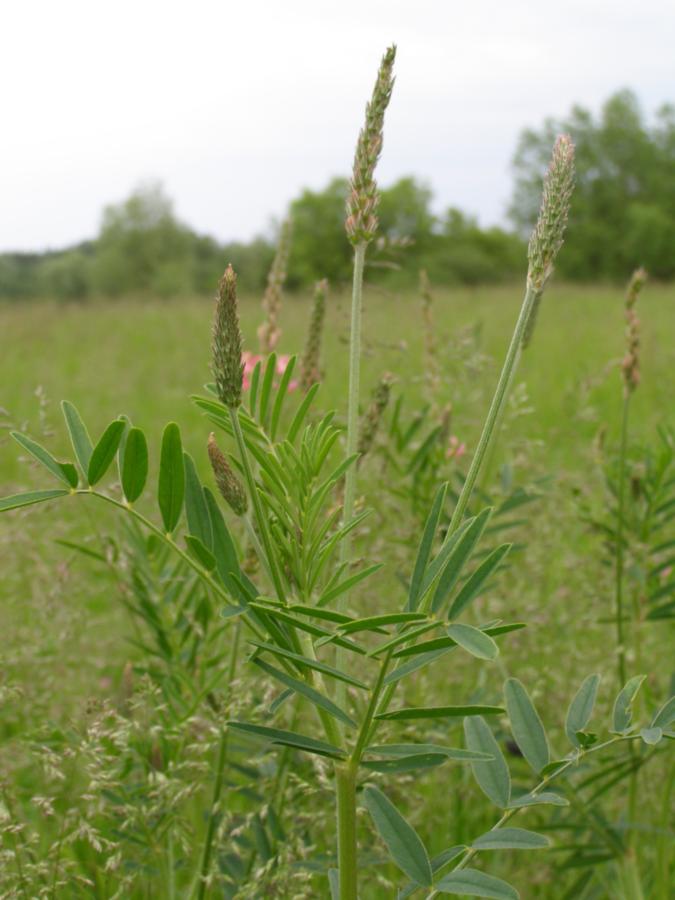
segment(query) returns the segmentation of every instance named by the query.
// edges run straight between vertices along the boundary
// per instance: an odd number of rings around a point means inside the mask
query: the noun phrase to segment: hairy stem
[[[347,425],[346,458],[352,457],[357,451],[358,443],[361,341],[362,300],[364,269],[367,243],[363,241],[355,245],[354,256],[349,357],[349,371]],[[345,474],[342,524],[349,523],[353,517],[357,483],[357,466],[352,464]],[[348,568],[351,562],[352,546],[351,530],[343,539],[340,545],[340,563]],[[345,663],[345,648],[336,647],[336,666],[341,669]],[[345,611],[348,603],[348,594],[344,593],[337,601],[338,611]],[[344,685],[338,685],[336,692],[336,697],[339,705],[343,702],[345,694]]]
[[[520,355],[523,338],[534,305],[540,293],[528,282],[520,312],[504,362],[497,386],[488,412],[478,444],[454,511],[449,529],[449,534],[453,533],[460,525],[471,497],[475,483],[492,440],[496,433],[496,427],[501,417],[509,392]]]
[[[358,854],[356,832],[356,784],[357,768],[351,760],[346,763],[336,763],[334,768],[337,804],[338,843],[339,896],[340,900],[357,900],[358,896],[357,874]]]
[[[616,559],[615,582],[615,604],[618,676],[620,689],[626,683],[626,668],[623,620],[623,587],[624,565],[624,527],[625,505],[626,460],[627,452],[630,393],[625,392],[623,405],[617,493]]]

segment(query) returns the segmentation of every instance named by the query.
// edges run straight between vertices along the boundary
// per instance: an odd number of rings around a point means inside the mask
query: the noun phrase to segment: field
[[[601,553],[601,540],[583,519],[584,511],[596,514],[608,503],[602,461],[614,459],[618,445],[622,402],[618,363],[624,352],[623,291],[609,287],[571,287],[553,283],[545,296],[532,346],[524,352],[487,489],[499,496],[501,465],[508,462],[513,483],[541,493],[509,538],[525,545],[518,561],[481,605],[482,619],[525,620],[529,628],[503,639],[500,658],[489,668],[468,657],[423,676],[405,691],[407,704],[445,705],[479,693],[492,700],[508,675],[525,682],[561,755],[564,751],[563,712],[585,675],[602,674],[596,714],[607,721],[618,686],[612,626],[613,576]],[[105,821],[105,814],[83,795],[92,759],[71,749],[63,760],[64,735],[82,734],[106,703],[125,710],[129,663],[140,665],[139,635],[120,600],[118,579],[125,576],[55,541],[77,542],[99,551],[109,535],[121,538],[120,517],[83,496],[4,515],[0,520],[1,583],[0,592],[1,670],[0,769],[5,795],[4,819],[26,821],[33,854],[48,859],[44,897],[114,896],[153,897],[188,896],[181,880],[162,868],[167,836],[143,858],[145,888],[119,888],[114,869],[102,876],[102,860],[118,851],[112,846],[97,850],[82,823]],[[155,485],[162,428],[175,420],[206,484],[212,483],[205,447],[211,426],[189,400],[209,379],[211,304],[202,298],[167,302],[131,298],[105,304],[18,303],[0,307],[2,426],[25,431],[62,459],[70,453],[59,407],[62,397],[75,403],[94,436],[122,412],[146,431],[150,448],[150,484]],[[612,858],[600,855],[595,868],[560,867],[574,842],[595,847],[593,821],[574,833],[551,832],[559,850],[491,858],[491,871],[519,885],[523,898],[666,898],[672,874],[667,862],[673,833],[667,805],[674,767],[664,753],[640,774],[639,820],[633,844],[645,885],[644,895],[622,893]],[[452,405],[450,431],[472,454],[520,303],[520,288],[437,290],[432,309],[440,375],[439,406]],[[429,401],[420,297],[369,291],[365,300],[363,377],[365,397],[384,371],[395,373],[394,397],[403,394],[407,417]],[[642,445],[657,445],[657,426],[671,424],[675,357],[675,287],[648,284],[639,300],[642,381],[631,402],[630,459],[639,460]],[[349,600],[362,616],[400,607],[405,595],[396,577],[414,558],[420,529],[398,515],[396,488],[376,449],[363,467],[360,488],[376,517],[356,541],[359,552],[389,563],[369,588],[362,587]],[[490,826],[495,815],[480,802],[468,766],[446,766],[399,779],[395,797],[433,854]],[[333,824],[325,809],[325,773],[313,781],[310,767],[287,786],[296,799],[297,830],[279,865],[289,880],[259,896],[328,897],[325,879],[292,868],[313,840],[317,856],[330,852]],[[349,313],[348,295],[329,295],[319,407],[344,417]],[[645,715],[668,696],[673,626],[640,622],[628,656],[629,675],[651,672],[641,711]],[[211,790],[210,743],[192,757],[199,786],[183,804],[175,797],[172,814],[180,824],[170,851],[178,856],[203,829],[202,809]],[[0,496],[50,486],[45,471],[25,464],[21,449],[5,436],[0,443]],[[303,350],[310,298],[284,298],[280,352],[293,354]],[[242,719],[268,696],[241,656],[236,707]],[[620,782],[592,811],[622,829],[627,782]],[[400,874],[387,862],[375,869],[364,898],[392,897]],[[246,346],[257,350],[258,299],[244,298],[240,309]],[[19,897],[21,878],[13,871],[0,878],[0,897]],[[526,826],[542,830],[560,813],[540,810],[526,813]],[[454,476],[456,462],[449,458],[437,473],[438,482]],[[5,866],[16,847],[8,829],[4,833]],[[516,780],[528,784],[520,758],[512,758]],[[377,861],[384,858],[372,835],[366,838]],[[92,880],[91,888],[76,880],[75,871]],[[151,496],[140,507],[154,516]],[[104,839],[124,842],[112,828]],[[234,896],[214,886],[212,896]]]

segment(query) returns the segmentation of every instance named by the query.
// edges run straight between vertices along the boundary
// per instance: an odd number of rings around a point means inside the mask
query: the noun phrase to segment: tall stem
[[[357,769],[351,761],[345,763],[335,764],[335,780],[337,800],[338,843],[339,895],[340,900],[357,900],[358,896],[357,877],[357,860],[358,856],[356,832],[356,781]]]
[[[507,399],[513,375],[518,363],[523,338],[532,309],[540,293],[528,282],[520,312],[504,362],[499,379],[474,456],[453,514],[449,530],[450,535],[458,529],[464,515],[478,475],[496,429]]]
[[[338,864],[340,892],[340,900],[358,900],[358,880],[357,875],[358,853],[356,833],[356,785],[358,769],[363,752],[371,735],[371,728],[376,711],[393,650],[390,650],[383,658],[376,682],[371,692],[369,703],[362,722],[354,749],[348,762],[335,765],[335,779],[337,799],[338,839]]]
[[[616,545],[615,600],[617,653],[619,688],[623,687],[626,681],[626,669],[623,622],[624,531],[626,463],[630,398],[630,394],[627,390],[624,396],[622,415],[620,453],[619,459],[617,511]]]
[[[354,256],[351,319],[349,353],[349,370],[346,453],[347,459],[357,453],[358,439],[360,382],[361,332],[363,281],[367,243],[363,241],[355,245]],[[351,465],[345,475],[343,509],[343,524],[348,523],[353,517],[355,503],[357,482],[357,466]],[[340,547],[340,563],[348,567],[351,562],[352,544],[351,531],[343,537]],[[336,664],[339,669],[344,666],[346,650],[336,647]],[[348,602],[348,593],[343,593],[337,602],[338,611],[345,612]],[[344,686],[341,682],[335,691],[338,704],[342,704],[346,692]]]
[[[349,371],[346,454],[348,458],[357,452],[358,440],[360,382],[361,336],[363,278],[367,244],[363,242],[356,245],[354,255],[352,302],[349,353]],[[352,465],[345,474],[343,522],[348,523],[353,516],[356,495],[357,475],[357,467]],[[351,533],[341,542],[341,562],[349,562],[351,554]],[[344,594],[339,603],[340,610],[346,608],[347,600]]]
[[[269,573],[279,600],[285,603],[285,593],[274,555],[267,525],[267,520],[264,513],[255,481],[243,435],[237,409],[230,407],[229,411],[235,439],[244,471],[244,475],[255,514],[256,522],[262,543]]]

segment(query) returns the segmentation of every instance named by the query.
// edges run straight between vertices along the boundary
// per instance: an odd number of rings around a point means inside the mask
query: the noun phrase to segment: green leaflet
[[[161,449],[158,491],[158,502],[165,529],[168,534],[172,533],[176,527],[180,518],[183,506],[185,486],[185,479],[181,437],[178,425],[174,423],[169,423],[164,430]]]
[[[372,786],[367,786],[363,792],[363,801],[380,835],[388,849],[392,859],[401,870],[418,885],[430,887],[432,883],[432,872],[429,858],[425,847],[418,834],[389,800],[380,790]]]
[[[199,539],[206,548],[211,550],[213,546],[213,538],[211,520],[204,492],[192,458],[187,452],[183,453],[185,476],[185,505],[186,517],[190,534]]]
[[[430,513],[427,519],[418,551],[410,585],[407,608],[410,612],[416,610],[420,600],[420,590],[431,553],[436,532],[447,493],[448,484],[444,483],[439,488],[435,496]]]
[[[125,421],[121,419],[116,419],[108,425],[92,452],[87,471],[87,478],[91,486],[95,485],[106,473],[114,458],[126,427]]]
[[[186,544],[190,553],[196,561],[200,563],[208,572],[213,571],[216,567],[216,560],[212,553],[204,545],[199,539],[191,535],[185,535]]]
[[[468,868],[449,873],[437,882],[434,887],[439,893],[456,894],[489,898],[493,900],[519,900],[519,894],[517,890],[503,880],[474,869]]]
[[[346,712],[329,699],[306,683],[272,666],[260,658],[256,658],[252,661],[266,673],[297,693],[303,696],[316,706],[322,708],[332,716],[352,728],[356,728],[356,723]]]
[[[367,747],[365,752],[382,756],[403,757],[418,754],[428,754],[443,755],[449,759],[460,762],[470,762],[474,760],[492,761],[495,757],[488,752],[469,750],[461,748],[451,748],[436,744],[427,744],[407,743],[403,744],[375,745]]]
[[[492,508],[487,508],[477,515],[455,546],[441,575],[432,600],[432,610],[436,613],[440,610],[459,579],[465,566],[469,561],[477,544],[480,539],[492,513]]]
[[[384,625],[409,623],[413,622],[417,623],[426,620],[426,615],[419,613],[401,612],[363,618],[351,621],[345,624],[340,625],[339,629],[343,634],[379,628]]]
[[[538,794],[527,793],[511,799],[508,806],[509,809],[518,809],[538,805],[551,805],[564,807],[569,805],[569,802],[563,797],[551,791],[543,791]]]
[[[53,489],[49,490],[42,490],[11,495],[0,499],[0,512],[6,511],[43,502],[68,495],[69,491],[62,489]]]
[[[641,729],[640,736],[643,742],[648,745],[655,745],[659,743],[663,736],[663,730],[659,727],[650,727]]]
[[[383,720],[405,720],[439,718],[452,718],[457,717],[504,714],[505,710],[501,707],[476,705],[465,705],[463,706],[423,707],[411,708],[405,708],[376,715],[374,719]]]
[[[529,830],[516,827],[503,827],[493,829],[476,838],[472,843],[472,848],[479,850],[504,849],[520,849],[527,850],[548,848],[551,843],[548,837]]]
[[[675,721],[675,696],[673,696],[660,708],[654,716],[651,723],[651,727],[658,727],[665,729]]]
[[[368,690],[367,685],[350,675],[334,668],[326,664],[290,651],[276,645],[257,641],[249,641],[252,645],[276,655],[293,661],[304,667],[316,670],[323,674],[364,690]]]
[[[595,702],[600,678],[599,674],[592,674],[585,679],[571,703],[566,716],[565,731],[570,742],[578,749],[581,745],[576,733],[583,731],[590,720]]]
[[[147,442],[144,434],[139,428],[133,427],[127,433],[124,445],[121,473],[122,486],[125,497],[129,503],[135,502],[143,492],[147,480],[148,470],[148,451]]]
[[[465,845],[457,845],[447,849],[431,859],[431,869],[434,874],[462,853],[467,849]],[[397,894],[397,900],[405,900],[418,890],[418,886],[412,882],[408,882]]]
[[[424,754],[418,754],[397,758],[374,760],[363,760],[359,763],[363,768],[380,773],[398,773],[407,772],[436,767],[443,764],[449,760],[445,754],[426,753]]]
[[[612,728],[613,732],[619,733],[623,733],[629,730],[631,726],[632,714],[632,704],[646,676],[644,675],[638,675],[629,680],[617,696],[613,707]]]
[[[447,634],[451,638],[461,647],[472,655],[480,659],[487,660],[493,660],[499,655],[499,649],[495,641],[489,636],[479,629],[469,625],[457,623],[447,626]]]
[[[522,683],[513,677],[505,681],[504,694],[513,736],[524,757],[538,774],[548,763],[550,759],[550,753],[547,738],[540,718]]]
[[[330,758],[341,759],[345,757],[344,751],[333,745],[293,732],[231,720],[226,723],[232,729],[251,734],[264,739],[271,743],[290,747]]]
[[[472,762],[472,772],[479,786],[489,799],[499,807],[505,809],[509,805],[511,793],[511,781],[508,766],[501,750],[489,727],[482,717],[473,717],[464,719],[464,730],[467,747],[471,750],[487,754],[494,758],[494,762]]]
[[[74,451],[83,475],[86,480],[90,460],[93,449],[93,444],[86,428],[77,410],[73,404],[68,401],[62,401],[61,407]]]
[[[78,476],[75,467],[70,463],[60,463],[44,448],[39,444],[26,436],[16,431],[10,432],[12,438],[38,461],[60,481],[64,483],[70,488],[76,488],[78,484]]]
[[[512,547],[512,544],[506,543],[493,550],[466,581],[452,603],[448,615],[448,619],[456,619],[461,613],[475,598],[488,580],[499,567],[501,563]]]

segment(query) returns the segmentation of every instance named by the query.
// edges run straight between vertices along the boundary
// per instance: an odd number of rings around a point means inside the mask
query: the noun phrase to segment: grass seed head
[[[308,391],[312,385],[321,379],[320,363],[321,347],[324,326],[326,302],[328,287],[328,281],[324,279],[315,284],[312,308],[304,353],[302,359],[302,367],[301,384],[304,391]]]
[[[244,487],[233,471],[225,456],[216,443],[215,435],[210,433],[207,446],[209,458],[219,492],[236,515],[241,516],[246,513],[248,506],[247,496]]]
[[[560,135],[556,141],[553,150],[550,164],[544,180],[542,201],[538,219],[530,240],[528,250],[529,267],[528,272],[528,281],[537,291],[541,291],[552,271],[554,261],[562,245],[569,211],[571,197],[574,185],[574,146],[569,135]]]
[[[267,284],[262,304],[267,317],[258,330],[258,335],[261,354],[269,354],[275,350],[281,336],[281,330],[278,323],[282,297],[283,286],[286,280],[288,260],[290,253],[292,228],[290,218],[282,223],[276,253],[268,275]]]
[[[372,447],[385,410],[389,402],[394,377],[389,373],[384,373],[380,379],[373,392],[370,404],[361,422],[357,450],[361,459],[367,454]]]
[[[212,366],[219,398],[228,407],[237,408],[241,402],[243,375],[242,350],[242,337],[239,324],[236,284],[236,275],[230,263],[220,281],[212,334]]]
[[[626,292],[625,303],[625,315],[627,324],[626,335],[627,348],[621,366],[625,394],[627,395],[635,390],[639,384],[640,378],[639,354],[640,336],[640,322],[635,310],[636,301],[647,279],[647,273],[644,268],[639,268],[633,273]]]
[[[374,177],[375,169],[382,149],[384,116],[391,97],[394,82],[393,69],[397,48],[393,45],[384,53],[371,99],[366,108],[365,123],[358,138],[349,193],[347,203],[347,215],[345,225],[348,238],[352,244],[369,243],[375,236],[378,225],[376,211],[379,200],[379,195]]]

